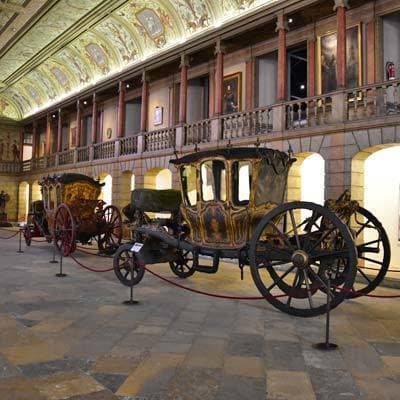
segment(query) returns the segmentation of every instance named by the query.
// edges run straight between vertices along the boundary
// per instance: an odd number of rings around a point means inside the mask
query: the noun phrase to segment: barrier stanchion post
[[[17,252],[18,253],[24,253],[24,251],[22,251],[22,230],[20,227],[19,232],[19,248]]]
[[[51,260],[48,262],[54,264],[57,263],[59,262],[56,260],[56,247],[54,244],[53,249],[53,256],[52,260]]]
[[[133,295],[134,279],[134,257],[135,257],[133,252],[132,251],[132,256],[130,266],[131,279],[130,292],[130,299],[123,302],[123,304],[128,305],[136,305],[140,303],[138,301],[133,299]]]
[[[328,271],[327,290],[327,309],[326,316],[325,337],[325,342],[318,343],[313,345],[313,347],[319,350],[327,351],[336,350],[338,347],[338,345],[330,342],[330,318],[331,288],[330,271]]]
[[[62,278],[67,276],[67,274],[63,273],[63,257],[61,253],[60,254],[60,266],[59,273],[55,274],[56,277]]]

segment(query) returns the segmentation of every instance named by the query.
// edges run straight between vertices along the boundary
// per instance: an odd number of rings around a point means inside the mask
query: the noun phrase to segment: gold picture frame
[[[317,81],[317,90],[318,94],[324,94],[337,90],[337,68],[336,64],[337,46],[337,31],[331,31],[317,37],[317,57],[316,61]],[[361,25],[357,24],[346,29],[346,88],[350,89],[362,85],[362,50]]]
[[[223,77],[223,113],[228,114],[242,111],[242,72],[237,72]]]

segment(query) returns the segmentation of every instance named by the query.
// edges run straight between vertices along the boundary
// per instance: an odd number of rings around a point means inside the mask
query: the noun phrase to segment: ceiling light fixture
[[[288,21],[289,25],[291,23],[293,23],[293,18],[289,18]]]

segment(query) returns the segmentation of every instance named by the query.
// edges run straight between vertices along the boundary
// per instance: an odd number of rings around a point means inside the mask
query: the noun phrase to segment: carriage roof
[[[254,159],[267,159],[269,164],[274,164],[278,162],[287,166],[291,164],[292,160],[287,153],[277,150],[266,148],[255,148],[244,147],[240,148],[228,148],[211,150],[201,151],[189,154],[177,159],[170,160],[170,163],[177,165],[182,165],[194,163],[209,158],[221,157],[227,160]]]
[[[74,173],[64,173],[64,174],[57,176],[56,175],[52,176],[44,177],[40,184],[40,185],[44,186],[53,185],[59,183],[63,185],[80,182],[85,182],[97,188],[101,188],[104,184],[88,176],[82,174]]]

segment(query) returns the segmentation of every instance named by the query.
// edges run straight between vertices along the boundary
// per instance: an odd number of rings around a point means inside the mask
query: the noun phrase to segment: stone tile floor
[[[64,268],[68,276],[62,279],[54,277],[59,265],[48,264],[51,257],[51,245],[35,243],[22,254],[17,254],[17,240],[0,241],[0,400],[212,400],[281,400],[400,399],[400,301],[364,298],[348,301],[332,312],[332,340],[340,346],[337,351],[326,353],[313,349],[312,344],[323,341],[325,318],[303,319],[285,315],[263,302],[218,300],[189,293],[168,285],[147,274],[134,293],[140,304],[130,308],[120,303],[128,297],[128,289],[119,284],[113,273],[95,274],[76,267],[70,259],[64,260]],[[258,295],[248,270],[242,283],[238,269],[225,264],[217,275],[197,274],[185,282],[192,287],[228,294]],[[81,254],[80,259],[99,268],[111,265],[110,260]],[[154,267],[164,275],[176,280],[165,264]],[[396,290],[381,288],[378,293],[400,293]]]

